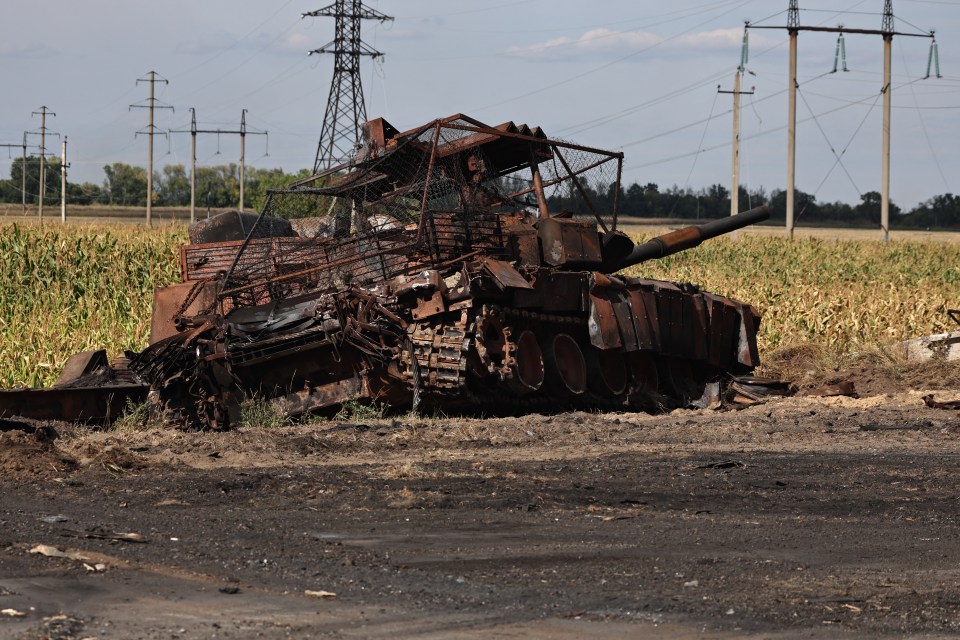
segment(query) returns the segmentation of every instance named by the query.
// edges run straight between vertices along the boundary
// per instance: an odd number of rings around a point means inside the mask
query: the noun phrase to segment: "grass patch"
[[[334,420],[345,422],[357,422],[377,420],[385,418],[389,412],[389,405],[375,401],[369,402],[362,401],[358,399],[350,399],[342,404],[340,409],[334,417]]]
[[[131,433],[164,427],[164,422],[161,416],[157,415],[148,401],[138,402],[128,399],[122,414],[108,426],[107,431],[118,433]]]
[[[253,395],[244,399],[240,407],[240,421],[242,427],[263,428],[278,428],[293,425],[293,420],[285,414],[283,410],[275,403],[258,395]]]

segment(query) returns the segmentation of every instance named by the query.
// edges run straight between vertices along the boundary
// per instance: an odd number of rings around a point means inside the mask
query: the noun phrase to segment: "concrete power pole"
[[[243,213],[245,204],[244,197],[245,175],[245,146],[246,128],[245,117],[248,109],[243,108],[241,115],[241,121],[239,133],[240,139],[239,178],[239,210]]]
[[[796,122],[797,61],[796,44],[798,31],[811,31],[852,34],[882,35],[884,42],[884,72],[882,93],[884,98],[881,187],[881,230],[884,241],[889,241],[889,203],[891,104],[892,89],[891,80],[891,60],[892,40],[894,35],[903,36],[934,38],[934,32],[914,33],[894,31],[892,0],[885,0],[882,26],[880,30],[839,27],[801,26],[799,20],[799,11],[796,0],[790,0],[786,27],[748,24],[748,28],[773,29],[788,29],[790,39],[788,122],[788,144],[786,206],[786,226],[789,236],[793,238],[794,226]],[[932,61],[936,50],[934,45],[929,56]]]
[[[737,215],[739,211],[739,185],[740,149],[741,125],[741,95],[753,95],[753,88],[749,91],[741,91],[741,81],[744,68],[740,66],[735,73],[733,91],[720,90],[718,85],[718,94],[733,94],[733,128],[732,137],[731,204],[730,215]]]
[[[65,224],[66,222],[66,211],[67,165],[66,157],[67,149],[67,138],[65,135],[62,141],[61,158],[61,222]]]
[[[154,112],[156,108],[175,110],[172,105],[158,104],[155,95],[155,85],[158,81],[169,85],[169,81],[161,77],[154,71],[150,71],[146,76],[137,80],[137,84],[148,82],[150,86],[147,104],[138,104],[130,105],[130,109],[135,108],[147,108],[149,112],[149,123],[146,131],[138,131],[135,135],[145,133],[148,137],[147,197],[146,204],[146,223],[149,227],[152,223],[153,166],[153,139],[156,129],[154,125]],[[160,132],[165,136],[165,132]]]
[[[239,210],[243,212],[245,204],[245,139],[247,135],[263,135],[268,137],[268,131],[249,131],[246,124],[246,117],[247,109],[242,109],[240,126],[239,130],[216,129],[202,130],[197,128],[195,108],[190,108],[191,114],[191,126],[189,130],[170,130],[169,133],[190,133],[192,138],[191,143],[191,223],[195,220],[196,163],[196,144],[197,134],[233,135],[240,135],[239,182]]]
[[[4,147],[9,149],[14,148],[22,148],[21,176],[22,210],[24,217],[26,213],[26,168],[27,132],[24,132],[22,142],[21,144],[4,143],[0,144],[0,147]]]
[[[791,0],[788,11],[787,25],[789,36],[789,67],[788,90],[788,145],[786,199],[786,226],[789,238],[793,239],[794,233],[795,211],[795,173],[796,151],[796,100],[797,78],[797,40],[799,25],[799,10],[797,0]]]
[[[892,93],[891,76],[891,59],[892,41],[894,32],[892,0],[885,0],[884,12],[881,29],[884,45],[883,60],[883,87],[882,162],[881,195],[881,231],[884,242],[889,242],[889,192],[891,140],[890,142]]]
[[[196,185],[196,154],[197,132],[196,117],[195,108],[190,107],[191,115],[191,193],[190,216],[190,223],[195,222],[195,207]]]
[[[45,190],[45,139],[47,130],[46,125],[46,119],[47,115],[56,116],[56,113],[49,111],[46,106],[42,106],[39,111],[32,112],[32,115],[41,115],[41,128],[40,133],[41,137],[40,152],[40,160],[38,198],[38,217],[42,222]]]

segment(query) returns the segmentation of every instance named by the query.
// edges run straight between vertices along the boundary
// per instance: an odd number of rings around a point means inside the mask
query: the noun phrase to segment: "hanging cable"
[[[949,192],[951,188],[945,174],[944,170],[933,145],[919,105],[915,90],[912,83],[910,83],[911,94],[920,124],[931,155],[945,188],[945,192]],[[902,62],[905,68],[907,67],[905,53],[903,49],[902,41],[899,41],[899,46]],[[924,79],[929,78],[930,66],[928,61],[928,66],[927,75]],[[939,78],[939,68],[937,68],[938,76]]]
[[[858,195],[862,196],[862,193],[856,184],[851,175],[842,161],[841,156],[832,145],[827,135],[803,94],[798,88],[797,94],[799,95],[810,113],[812,118],[834,156],[836,161],[828,174],[829,175],[838,164],[847,176]],[[821,180],[821,185],[824,183]]]
[[[682,197],[683,192],[687,189],[691,178],[702,150],[703,150],[703,145],[710,122],[713,118],[713,114],[720,92],[716,92],[711,106],[710,113],[708,117],[699,143],[697,152],[695,153],[691,167],[684,184],[683,188],[674,202],[671,208],[670,214],[673,214]]]
[[[866,121],[870,114],[876,106],[879,99],[883,92],[877,94],[872,104],[854,131],[843,150],[841,151],[840,156],[844,155]],[[833,171],[839,162],[839,157],[830,168],[825,176],[817,186],[813,194],[815,196]]]

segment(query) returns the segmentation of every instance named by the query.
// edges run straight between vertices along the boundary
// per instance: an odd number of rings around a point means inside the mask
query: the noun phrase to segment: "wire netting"
[[[554,213],[596,216],[612,214],[618,185],[618,155],[548,139],[540,130],[508,123],[494,129],[463,116],[436,122],[405,134],[398,134],[379,146],[369,142],[360,148],[351,162],[270,194],[255,225],[241,247],[223,283],[220,295],[236,307],[258,304],[316,290],[340,291],[355,285],[372,287],[401,275],[456,262],[471,255],[503,256],[508,250],[507,226],[519,217],[536,218],[539,210],[533,167],[538,169],[547,208]],[[295,235],[276,236],[275,218],[289,219]]]

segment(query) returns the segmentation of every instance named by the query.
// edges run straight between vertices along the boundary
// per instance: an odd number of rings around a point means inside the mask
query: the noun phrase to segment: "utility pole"
[[[191,115],[191,192],[190,215],[190,219],[191,225],[195,220],[195,203],[196,181],[196,154],[197,132],[196,117],[195,108],[190,107]]]
[[[239,133],[240,138],[239,183],[239,210],[242,214],[244,207],[245,159],[245,148],[246,126],[245,117],[248,109],[243,108],[241,115],[241,123]]]
[[[7,148],[22,148],[21,176],[22,210],[23,215],[26,216],[26,170],[27,132],[23,133],[22,143],[18,144],[8,143],[0,143],[0,147]]]
[[[153,138],[156,129],[154,125],[154,110],[158,108],[175,110],[173,106],[165,104],[158,104],[155,95],[155,85],[158,81],[169,85],[169,81],[161,77],[154,71],[150,71],[145,77],[137,79],[136,83],[148,82],[150,86],[147,104],[138,104],[130,105],[129,108],[149,108],[149,123],[146,130],[138,131],[135,136],[145,132],[148,137],[148,157],[147,180],[146,223],[149,227],[152,223],[153,166]]]
[[[67,181],[66,177],[67,173],[67,163],[66,159],[67,145],[67,138],[65,135],[62,140],[61,159],[61,221],[64,225],[66,222],[66,197]]]
[[[240,135],[239,184],[240,189],[239,200],[239,210],[243,212],[245,203],[245,135],[263,135],[268,137],[268,131],[254,131],[247,129],[246,118],[247,109],[242,109],[240,126],[239,130],[213,129],[197,129],[195,108],[191,108],[191,126],[189,130],[170,130],[169,133],[191,133],[191,199],[190,216],[191,222],[195,221],[196,169],[196,140],[198,134],[234,135]]]
[[[737,215],[739,211],[739,178],[740,156],[741,118],[741,95],[754,95],[754,87],[749,91],[741,91],[741,81],[744,68],[742,65],[735,71],[733,91],[721,90],[718,85],[718,94],[733,94],[733,100],[732,166],[731,201],[730,215]]]
[[[799,15],[798,0],[790,0],[787,23],[789,38],[789,67],[788,90],[788,154],[787,163],[786,226],[790,240],[794,237],[795,209],[795,173],[796,151],[796,106],[797,74],[797,39],[799,27]]]
[[[787,29],[790,35],[788,122],[788,137],[786,225],[789,236],[793,237],[794,228],[796,113],[797,65],[796,44],[798,31],[809,31],[851,34],[882,35],[884,42],[884,66],[882,92],[884,96],[881,191],[881,231],[884,242],[889,240],[890,123],[892,96],[891,73],[891,53],[893,36],[923,37],[933,39],[934,33],[910,33],[894,31],[892,0],[885,0],[882,24],[879,30],[838,27],[800,26],[798,0],[790,0],[786,27],[747,24],[747,28],[774,29]],[[931,49],[930,60],[935,54],[935,39]]]
[[[46,119],[47,115],[56,116],[54,112],[48,110],[47,106],[42,106],[39,111],[32,112],[32,115],[41,115],[41,126],[40,133],[41,137],[40,152],[39,186],[38,207],[38,217],[42,222],[45,190],[45,155]]]
[[[384,54],[372,48],[361,40],[361,21],[365,19],[377,20],[382,23],[393,18],[365,6],[361,0],[336,0],[333,4],[318,10],[302,14],[302,17],[332,17],[336,19],[334,40],[320,48],[310,51],[310,54],[334,54],[334,74],[330,89],[314,166],[314,173],[339,164],[353,152],[361,137],[361,127],[367,120],[360,71],[360,60],[362,56],[382,59]]]
[[[26,216],[27,207],[26,204],[26,166],[27,154],[26,156],[27,148],[27,134],[26,130],[23,134],[22,149],[21,181],[22,203],[22,214]]]
[[[883,63],[883,84],[882,165],[881,192],[881,231],[884,242],[889,242],[889,185],[891,140],[890,142],[892,93],[891,76],[891,63],[892,41],[894,32],[892,0],[885,0],[884,11],[881,30],[884,44]]]

